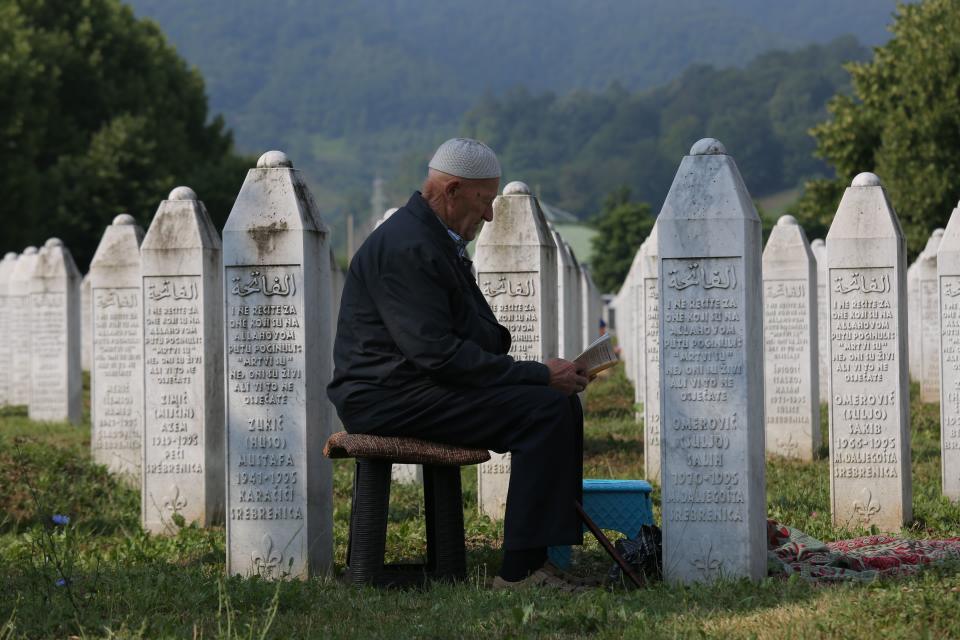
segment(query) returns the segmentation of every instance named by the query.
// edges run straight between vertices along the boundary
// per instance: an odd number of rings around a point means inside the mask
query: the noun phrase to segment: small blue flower
[[[60,578],[56,580],[55,584],[57,587],[61,587],[66,586],[67,582],[64,578]]]
[[[65,515],[60,514],[56,514],[52,516],[52,521],[55,525],[62,526],[66,526],[70,521],[69,517]]]

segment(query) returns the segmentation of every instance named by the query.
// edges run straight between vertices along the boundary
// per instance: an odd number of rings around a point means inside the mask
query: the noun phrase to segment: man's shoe
[[[552,589],[567,593],[577,593],[585,590],[585,587],[573,584],[541,568],[529,575],[528,577],[521,580],[512,582],[504,580],[501,576],[496,576],[493,581],[491,587],[494,590],[519,590],[533,588],[539,588]]]
[[[589,588],[590,587],[600,587],[604,583],[600,579],[577,576],[561,569],[549,561],[540,569],[566,582],[579,587]]]

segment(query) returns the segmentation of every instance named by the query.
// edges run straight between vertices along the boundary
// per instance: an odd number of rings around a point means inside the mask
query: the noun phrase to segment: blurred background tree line
[[[955,165],[960,151],[960,0],[932,0],[898,6],[890,40],[872,51],[843,30],[861,28],[857,37],[871,45],[883,41],[852,18],[866,15],[875,29],[889,21],[892,0],[837,0],[827,21],[814,6],[753,1],[714,7],[694,20],[692,0],[647,0],[633,4],[606,0],[588,8],[569,0],[554,0],[519,10],[500,0],[481,11],[430,0],[422,8],[390,0],[360,0],[356,6],[319,5],[291,0],[280,8],[251,0],[130,0],[136,11],[154,17],[211,81],[213,110],[199,71],[180,57],[155,21],[141,19],[118,0],[0,0],[0,137],[4,150],[0,180],[2,249],[15,251],[54,235],[62,238],[85,267],[105,226],[116,213],[127,210],[145,225],[166,193],[179,183],[193,186],[221,226],[246,172],[263,149],[281,147],[305,170],[340,243],[345,213],[370,214],[369,182],[375,174],[387,178],[388,206],[401,204],[421,180],[424,164],[438,141],[457,133],[481,137],[499,152],[507,179],[523,179],[546,201],[569,211],[597,230],[591,267],[601,289],[617,290],[667,191],[680,158],[695,140],[707,135],[721,139],[736,159],[748,187],[773,216],[788,206],[814,237],[823,237],[844,187],[858,171],[874,170],[882,177],[903,222],[912,253],[920,249],[931,229],[944,224],[958,195]],[[452,11],[471,12],[470,31],[486,38],[439,29]],[[252,154],[238,154],[225,120],[211,110],[224,111]],[[582,31],[600,35],[590,48],[577,39]],[[716,40],[687,37],[708,27]]]

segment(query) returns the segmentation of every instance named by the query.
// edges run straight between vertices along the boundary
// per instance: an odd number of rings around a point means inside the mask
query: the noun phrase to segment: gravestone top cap
[[[37,254],[38,250],[35,246],[29,246],[24,249],[23,254],[24,255],[32,255]]]
[[[871,172],[862,172],[852,179],[851,187],[858,187],[881,186],[880,178],[875,174]]]
[[[15,252],[7,252],[4,256],[4,260],[9,260],[14,259],[19,255]]]
[[[429,168],[446,174],[468,179],[488,179],[501,177],[501,169],[500,164],[493,150],[485,144],[477,140],[468,138],[452,138],[441,144],[428,164]]]
[[[791,215],[783,215],[778,219],[777,226],[797,226],[798,223],[795,217]]]
[[[63,247],[63,242],[59,238],[53,237],[47,240],[44,245],[44,249],[45,248]]]
[[[702,155],[728,155],[725,147],[720,141],[714,138],[703,138],[694,143],[690,150],[689,155],[693,156]]]
[[[135,225],[136,223],[134,218],[130,214],[126,213],[123,213],[118,215],[113,219],[112,224],[115,225]]]
[[[257,168],[279,168],[284,167],[289,168],[293,168],[293,163],[284,152],[277,150],[270,150],[261,155],[257,162]]]
[[[932,233],[932,237],[942,237],[944,234],[945,230],[942,228],[936,228]]]
[[[167,199],[174,201],[194,201],[198,199],[197,195],[194,190],[186,186],[178,186],[170,192]]]
[[[824,245],[825,247],[825,242],[823,239],[817,238],[818,239],[814,239],[811,243],[811,247]]]
[[[505,186],[503,190],[503,195],[530,195],[531,191],[528,185],[521,181],[512,181]]]

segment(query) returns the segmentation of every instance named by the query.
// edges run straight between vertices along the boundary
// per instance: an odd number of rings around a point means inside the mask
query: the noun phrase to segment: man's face
[[[483,221],[492,221],[493,217],[492,203],[498,194],[499,188],[499,177],[490,179],[476,180],[461,179],[450,194],[448,210],[448,225],[465,240],[470,241],[475,238]]]

